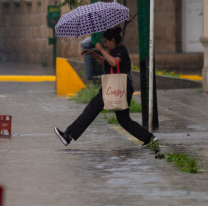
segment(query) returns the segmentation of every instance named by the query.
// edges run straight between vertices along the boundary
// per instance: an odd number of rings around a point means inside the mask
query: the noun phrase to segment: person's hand
[[[102,45],[100,43],[96,43],[95,48],[97,49],[95,50],[102,51],[100,50],[104,49]]]
[[[86,49],[82,51],[81,54],[82,55],[88,55],[93,54],[93,51],[88,49]]]

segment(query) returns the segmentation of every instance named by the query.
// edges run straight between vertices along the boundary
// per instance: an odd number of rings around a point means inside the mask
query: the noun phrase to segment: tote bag
[[[113,74],[113,70],[112,66],[111,69],[110,74],[105,75],[101,75],[102,87],[102,93],[104,104],[104,109],[110,111],[117,111],[124,110],[128,108],[129,108],[127,100],[127,74],[120,74],[119,62],[116,58],[117,70],[117,74]]]

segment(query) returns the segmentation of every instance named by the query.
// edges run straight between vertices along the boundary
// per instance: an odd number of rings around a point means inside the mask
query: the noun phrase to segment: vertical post
[[[137,14],[138,20],[138,27],[139,33],[138,31],[139,37],[139,48],[140,68],[140,76],[141,92],[141,96],[142,116],[142,123],[144,127],[148,128],[148,68],[149,48],[149,30],[147,25],[149,25],[149,0],[137,0],[137,10],[138,16]]]
[[[56,68],[56,44],[57,46],[56,42],[55,31],[55,29],[53,29],[53,37],[54,41],[53,48],[53,68]]]
[[[103,32],[96,32],[98,33],[91,34],[91,45],[95,45],[97,43],[101,43],[102,45],[103,41],[103,37],[102,39]],[[97,2],[100,0],[90,0],[91,5],[92,4]]]
[[[149,111],[149,51],[150,31],[149,27],[150,23],[150,0],[137,0],[137,10],[138,16],[137,14],[138,20],[139,47],[140,69],[140,74],[141,94],[142,116],[142,123],[145,128],[148,128],[149,124],[148,121]],[[153,81],[153,129],[157,129],[159,126],[158,120],[157,99],[156,89],[155,74],[154,50],[154,46],[153,49]]]
[[[149,49],[149,113],[148,124],[149,122],[148,128],[150,133],[152,133],[153,114],[153,78],[154,56],[154,0],[150,0],[150,32]]]

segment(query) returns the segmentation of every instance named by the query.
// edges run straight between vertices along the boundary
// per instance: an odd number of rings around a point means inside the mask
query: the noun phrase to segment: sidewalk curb
[[[159,89],[179,89],[196,88],[202,88],[202,82],[200,81],[196,81],[185,79],[176,78],[172,77],[169,77],[161,75],[156,75],[156,88]],[[140,72],[135,71],[131,71],[131,75],[132,77],[135,90],[140,90]]]

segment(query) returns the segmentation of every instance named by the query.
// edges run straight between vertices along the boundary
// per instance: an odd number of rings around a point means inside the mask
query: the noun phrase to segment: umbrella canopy
[[[70,12],[63,15],[58,22],[55,27],[56,37],[77,37],[99,32],[104,31],[115,26],[124,21],[128,19],[129,19],[129,9],[124,6],[120,4],[115,2],[111,3],[98,2],[96,3],[84,6],[81,6],[74,10]]]

